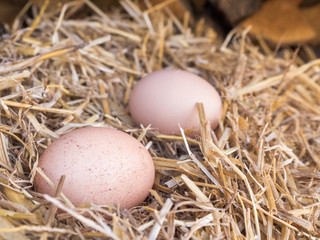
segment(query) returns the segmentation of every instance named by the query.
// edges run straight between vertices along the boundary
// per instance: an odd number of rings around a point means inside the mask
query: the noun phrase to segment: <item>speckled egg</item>
[[[141,203],[147,196],[154,183],[155,173],[154,163],[150,155],[143,145],[133,137],[121,131],[105,127],[87,127],[75,130],[61,137],[50,145],[41,156],[39,160],[39,166],[48,177],[57,185],[61,176],[66,175],[62,191],[71,202],[76,206],[89,202],[101,205],[106,204],[110,205],[113,204],[119,205],[121,209],[128,209]],[[54,191],[38,173],[35,178],[35,187],[38,192],[53,195]]]
[[[193,73],[181,70],[170,70],[166,69],[157,71],[150,74],[138,81],[131,93],[129,105],[131,115],[135,123],[139,125],[142,124],[146,126],[150,125],[155,129],[164,134],[180,134],[179,123],[189,136],[194,136],[199,133],[200,125],[196,104],[203,103],[207,120],[210,122],[212,129],[216,128],[222,113],[222,104],[220,96],[214,87],[207,81]]]

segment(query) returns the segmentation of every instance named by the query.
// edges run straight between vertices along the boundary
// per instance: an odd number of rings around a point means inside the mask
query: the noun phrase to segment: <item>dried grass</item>
[[[196,35],[186,20],[181,24],[166,7],[171,0],[142,12],[131,0],[124,0],[121,7],[105,14],[88,1],[74,1],[64,5],[61,11],[32,8],[35,18],[25,17],[29,4],[19,16],[29,24],[31,28],[19,28],[22,19],[16,19],[11,37],[1,41],[0,90],[0,183],[1,187],[0,214],[0,239],[100,239],[108,236],[112,239],[304,239],[320,237],[320,173],[320,89],[319,85],[320,59],[314,59],[304,64],[291,49],[285,49],[279,54],[274,54],[263,44],[261,49],[272,54],[262,54],[246,35],[248,30],[241,32],[234,30],[220,47],[215,43],[215,39],[199,28]],[[33,180],[36,173],[43,174],[37,167],[38,156],[53,140],[75,128],[88,125],[110,126],[130,133],[145,145],[153,156],[157,172],[154,187],[149,196],[141,205],[129,210],[119,211],[115,206],[97,206],[93,204],[84,208],[74,208],[61,193],[63,178],[57,189],[55,198],[34,192]],[[197,104],[202,125],[201,138],[191,139],[184,136],[171,136],[161,135],[148,126],[134,126],[128,111],[128,100],[133,84],[146,74],[161,68],[180,68],[196,73],[206,79],[218,89],[223,99],[223,116],[218,128],[214,132],[209,129],[201,103]],[[83,5],[90,9],[92,16],[76,19],[70,17]]]

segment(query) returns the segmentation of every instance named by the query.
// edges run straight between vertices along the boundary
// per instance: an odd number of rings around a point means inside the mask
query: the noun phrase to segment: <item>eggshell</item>
[[[161,133],[166,134],[180,134],[178,122],[191,137],[199,133],[200,125],[196,103],[201,102],[203,103],[207,120],[211,123],[212,129],[216,128],[222,113],[222,104],[220,96],[213,86],[209,82],[194,74],[183,70],[159,70],[148,75],[137,82],[132,91],[130,98],[129,106],[131,115],[135,123],[139,125],[142,124],[145,126],[150,125]]]
[[[150,155],[143,145],[133,137],[121,131],[104,127],[86,127],[71,132],[61,137],[50,145],[41,156],[39,160],[39,166],[50,179],[57,185],[62,174],[67,176],[61,192],[63,192],[75,206],[89,202],[97,204],[119,204],[121,209],[127,209],[137,205],[143,201],[147,196],[154,182],[155,174],[154,164]],[[55,193],[38,173],[35,178],[35,185],[38,192],[52,195]]]

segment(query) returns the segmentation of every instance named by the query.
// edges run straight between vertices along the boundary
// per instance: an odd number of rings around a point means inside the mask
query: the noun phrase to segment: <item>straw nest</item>
[[[233,31],[219,47],[215,42],[214,34],[207,34],[200,26],[193,31],[188,22],[188,14],[182,23],[163,4],[141,11],[131,0],[124,0],[119,7],[106,14],[102,12],[88,1],[69,2],[60,10],[45,11],[31,6],[31,17],[25,14],[30,5],[24,8],[13,26],[13,31],[9,37],[1,41],[0,89],[1,97],[0,141],[1,189],[0,212],[0,239],[97,239],[102,238],[121,239],[307,239],[319,237],[320,193],[320,114],[319,59],[313,58],[312,50],[306,47],[304,51],[309,58],[307,62],[303,62],[297,53],[285,48],[278,54],[264,54],[247,38],[247,31]],[[108,126],[128,132],[148,146],[156,167],[156,180],[148,198],[139,206],[129,210],[120,211],[114,206],[91,206],[81,209],[67,207],[63,199],[40,195],[33,190],[33,182],[39,156],[49,144],[61,135],[79,127],[88,125]],[[209,129],[202,106],[198,104],[199,115],[202,124],[201,137],[192,139],[182,136],[168,136],[159,134],[148,126],[134,126],[128,111],[128,98],[133,85],[145,74],[163,68],[177,68],[193,72],[205,78],[217,88],[223,99],[223,116],[218,128],[214,132]],[[90,10],[91,15],[77,19],[71,16],[83,5]],[[30,27],[24,28],[20,27],[23,20]],[[264,52],[268,50],[265,45],[261,45]]]

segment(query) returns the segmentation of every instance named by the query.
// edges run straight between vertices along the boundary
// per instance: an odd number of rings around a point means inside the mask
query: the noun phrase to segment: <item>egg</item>
[[[150,74],[138,81],[134,87],[130,96],[129,108],[132,118],[136,124],[147,126],[150,124],[155,129],[164,134],[180,134],[179,123],[189,136],[194,136],[199,133],[200,125],[196,104],[199,102],[203,103],[207,120],[210,122],[212,129],[216,128],[222,113],[222,104],[220,96],[214,87],[207,81],[193,73],[181,70],[171,70],[167,69],[157,71]]]
[[[66,176],[62,191],[71,202],[76,206],[90,202],[100,205],[106,204],[110,205],[115,204],[121,207],[119,209],[128,209],[141,203],[147,196],[154,183],[155,171],[153,160],[146,148],[137,140],[133,137],[121,131],[105,127],[85,127],[73,131],[62,136],[51,144],[43,153],[40,158],[38,166],[42,169],[46,176],[57,186],[59,180],[62,175]],[[44,194],[54,195],[54,190],[51,188],[40,174],[36,174],[35,181],[35,186],[37,191]]]

